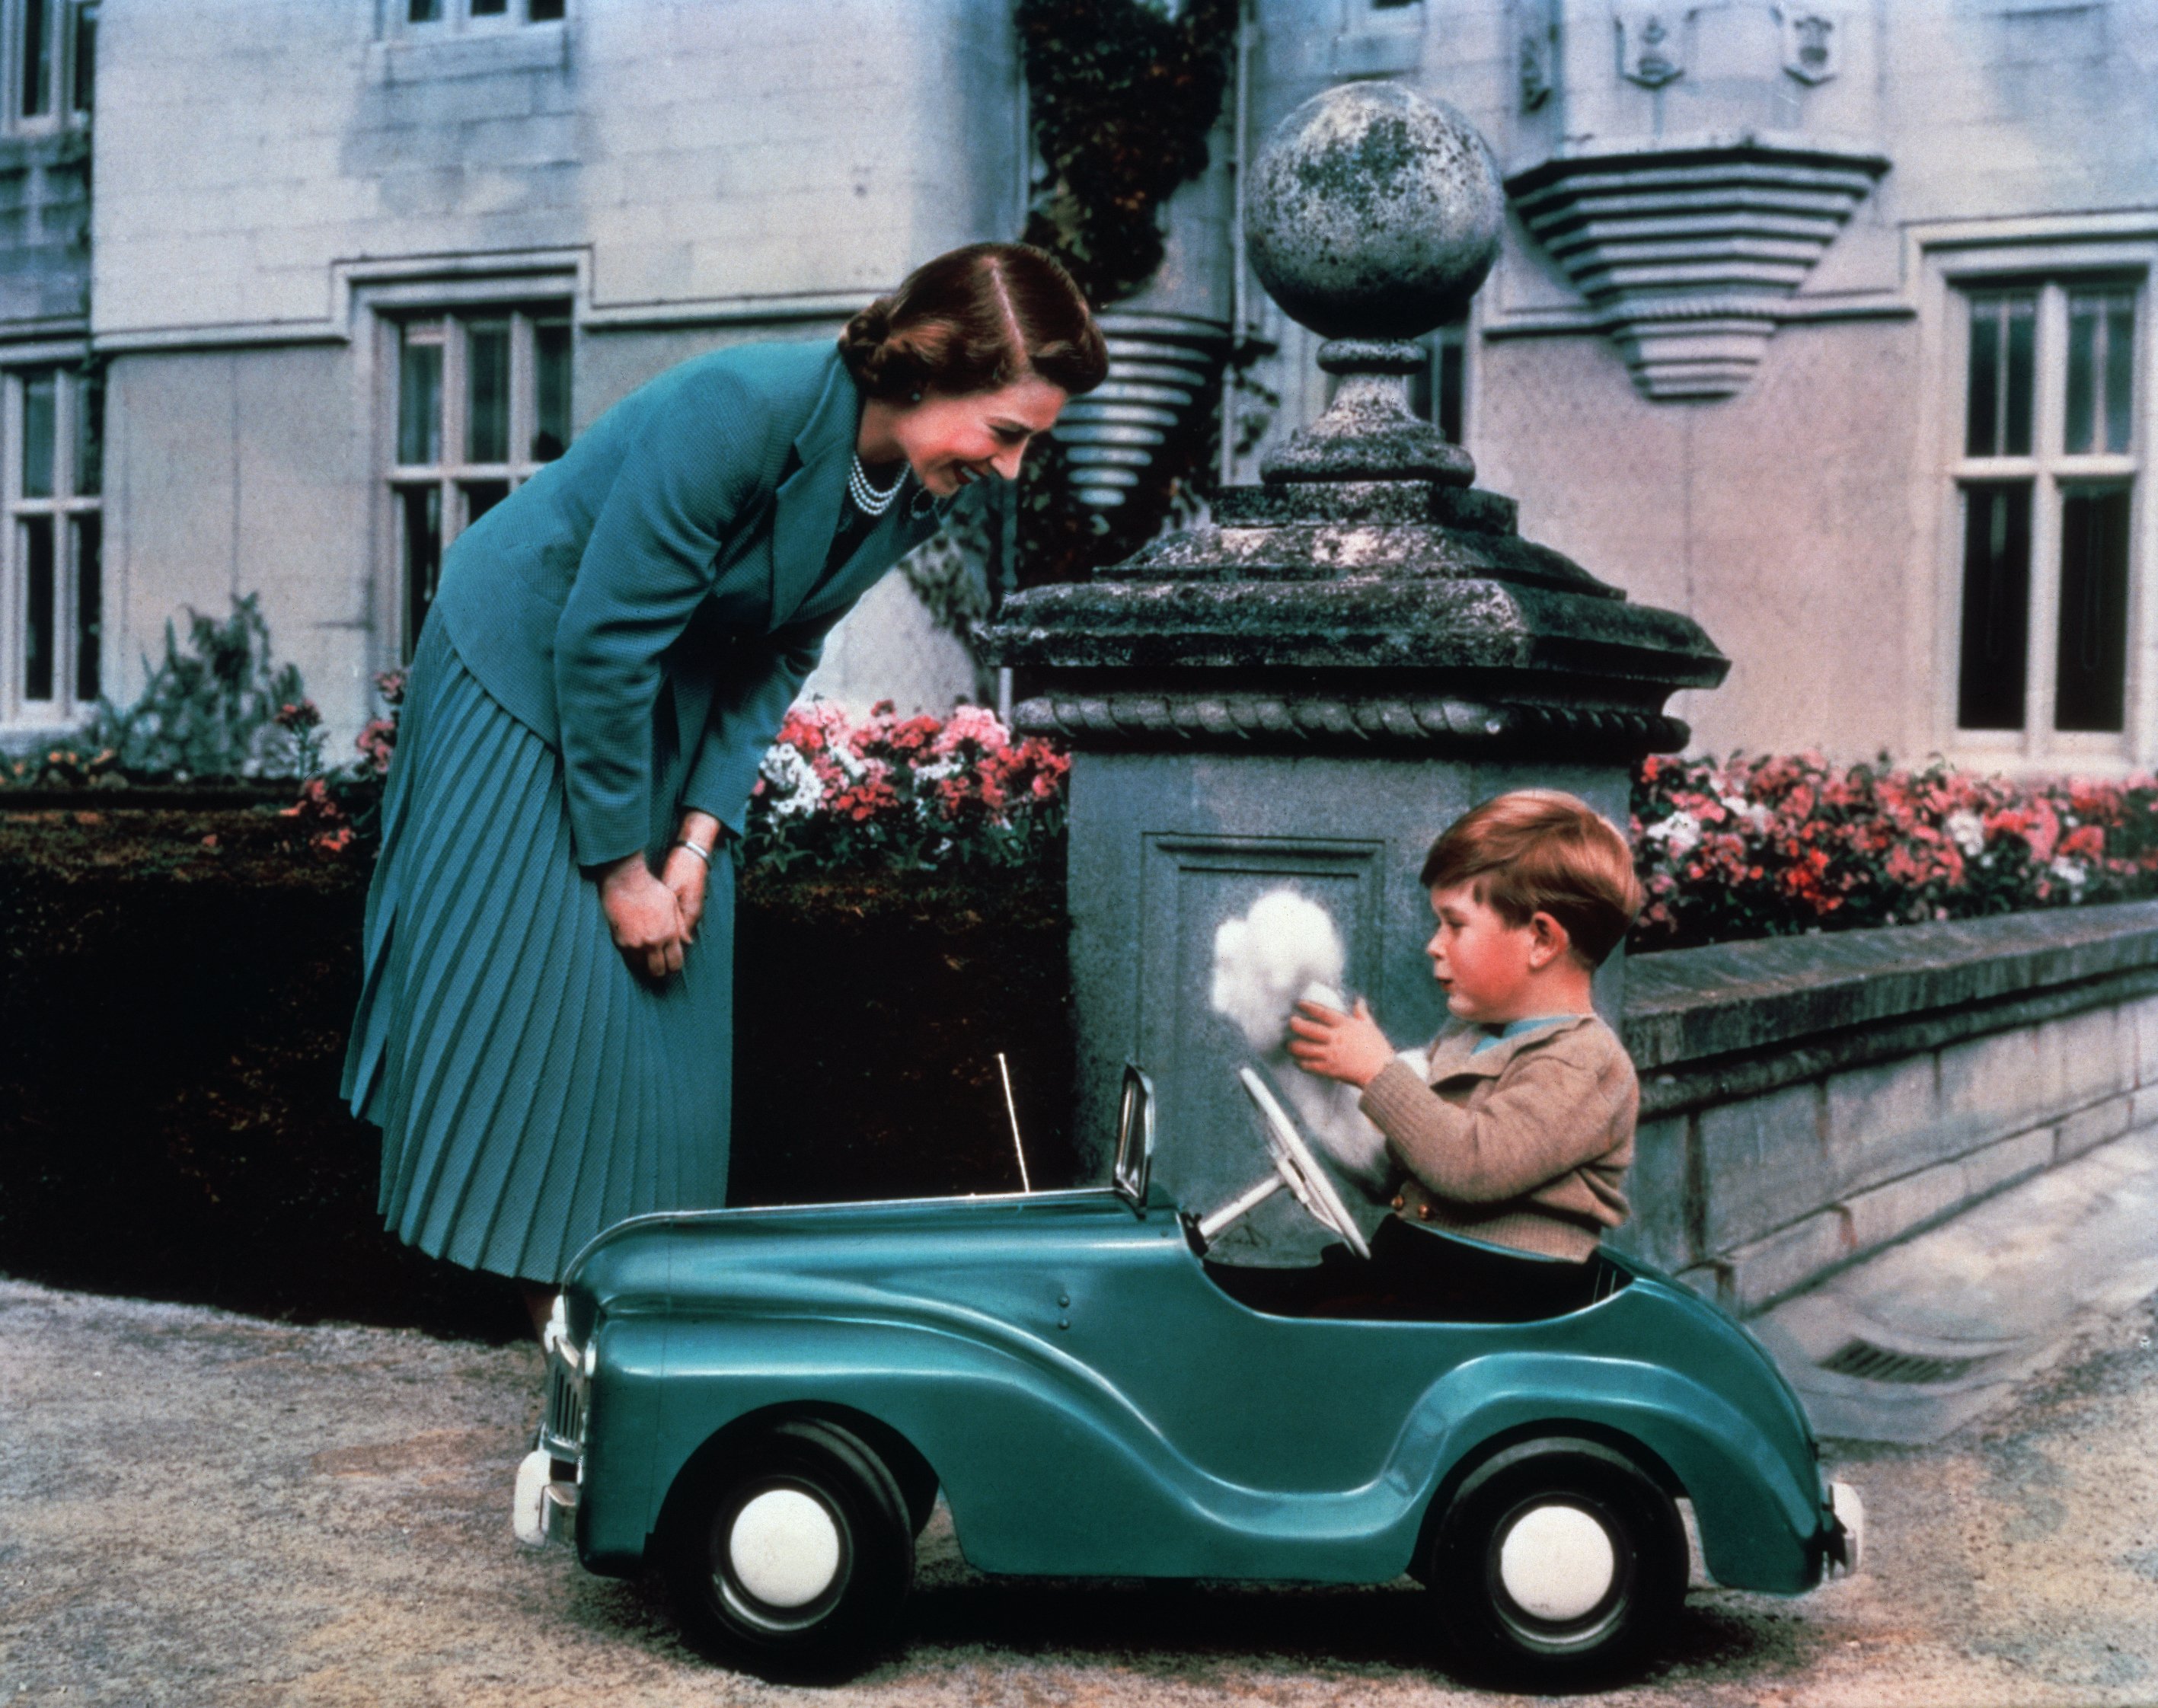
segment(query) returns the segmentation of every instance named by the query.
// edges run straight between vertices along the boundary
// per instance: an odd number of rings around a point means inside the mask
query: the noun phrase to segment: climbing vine
[[[1242,0],[1017,0],[1015,13],[1041,173],[1035,184],[1023,238],[1059,255],[1098,307],[1130,296],[1154,275],[1165,252],[1159,210],[1177,188],[1204,171],[1228,83]],[[1026,585],[1080,578],[1098,565],[1128,555],[1155,532],[1209,461],[1211,414],[1201,409],[1159,452],[1145,481],[1115,513],[1103,513],[1076,498],[1067,462],[1053,440],[1030,460],[1018,492],[1018,577]]]
[[[1058,255],[1098,308],[1133,294],[1154,275],[1165,253],[1160,209],[1178,188],[1205,170],[1209,135],[1221,116],[1242,0],[1015,0],[1014,12],[1040,173],[1034,184],[1022,239]],[[1030,452],[1011,502],[1017,505],[1016,579],[1022,586],[1075,579],[1132,553],[1191,498],[1192,483],[1210,465],[1214,412],[1201,408],[1160,448],[1144,482],[1118,511],[1106,514],[1078,499],[1063,450],[1053,438]],[[940,625],[966,639],[994,602],[988,570],[997,518],[975,508],[906,561],[908,580]]]
[[[1208,162],[1207,137],[1221,112],[1240,0],[1187,0],[1175,8],[1148,0],[1019,0],[1015,8],[1035,145],[1045,170],[1035,187],[1023,238],[1061,256],[1097,307],[1126,297],[1152,277],[1164,254],[1158,210],[1179,186],[1201,173]]]

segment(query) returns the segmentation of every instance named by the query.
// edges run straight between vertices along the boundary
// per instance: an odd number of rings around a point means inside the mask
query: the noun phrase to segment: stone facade
[[[2158,15],[2132,0],[1855,0],[1817,7],[1792,0],[1257,0],[1210,172],[1172,204],[1168,264],[1128,311],[1270,343],[1227,398],[1243,478],[1326,401],[1313,337],[1279,317],[1240,267],[1235,176],[1252,141],[1312,92],[1348,78],[1392,77],[1460,107],[1492,142],[1516,207],[1462,345],[1462,419],[1484,485],[1520,500],[1522,528],[1643,601],[1696,617],[1735,661],[1722,689],[1674,703],[1703,746],[1948,756],[1980,766],[2114,772],[2158,760],[2158,604],[2136,592],[2158,560],[2158,507],[2133,500],[2119,585],[2067,584],[2063,482],[2147,483],[2158,384],[2147,278],[2158,256],[2158,129],[2122,121],[2158,97]],[[475,18],[470,0],[388,3],[388,0],[107,0],[97,14],[96,121],[17,118],[0,143],[0,366],[13,375],[95,355],[107,376],[101,685],[125,693],[168,615],[260,590],[281,650],[301,663],[340,736],[368,710],[367,679],[403,646],[400,540],[387,475],[400,317],[535,305],[568,319],[577,422],[671,361],[730,338],[828,334],[862,298],[940,248],[1018,228],[1024,106],[1006,1],[565,0]],[[2058,435],[2068,297],[2088,286],[2125,288],[2135,315],[2126,448],[2103,462],[2040,467],[2013,680],[2023,727],[1964,728],[1964,482],[2034,477],[1963,456],[1971,293],[2008,280],[2036,281],[2040,436]],[[885,639],[852,634],[824,685],[859,700],[890,687],[933,701],[973,682],[958,647],[911,608]],[[0,560],[0,729],[23,740],[74,715],[65,668],[44,700],[23,693],[28,564],[13,529]],[[2121,654],[2119,730],[2057,728],[2076,597]],[[65,651],[71,598],[65,560],[44,622]],[[0,87],[19,87],[18,40],[0,51]]]
[[[1391,75],[1462,108],[1490,138],[1515,197],[1515,219],[1469,327],[1464,419],[1482,483],[1520,500],[1522,528],[1640,599],[1694,616],[1734,660],[1722,687],[1674,700],[1704,751],[1822,749],[1841,759],[1935,753],[1985,768],[2116,773],[2158,760],[2158,684],[2147,666],[2158,611],[2138,595],[2108,621],[2124,628],[2126,709],[2117,734],[2052,728],[2062,518],[2045,509],[2030,563],[2028,713],[2020,730],[1961,728],[1957,699],[1964,550],[1961,467],[1967,291],[2011,276],[2068,283],[2124,279],[2140,294],[2134,443],[2158,443],[2149,276],[2158,255],[2158,130],[2119,121],[2158,99],[2158,13],[2122,0],[2062,8],[2028,0],[1653,4],[1618,0],[1489,0],[1375,8],[1365,1],[1260,0],[1251,108],[1257,132],[1321,85],[1350,75]],[[1309,336],[1270,320],[1283,356],[1255,371],[1282,399],[1278,433],[1314,415],[1321,395]],[[2140,587],[2158,560],[2152,508],[2140,503],[2125,582]],[[2040,328],[2040,408],[2062,382]],[[2107,479],[2148,481],[2140,453],[2109,466]]]
[[[0,147],[0,365],[97,354],[107,400],[101,578],[105,686],[130,694],[167,618],[188,606],[221,615],[232,595],[259,591],[279,654],[299,663],[339,746],[373,710],[369,678],[410,645],[401,524],[393,496],[399,328],[416,317],[557,315],[570,325],[572,428],[670,363],[735,338],[830,337],[851,310],[931,253],[1014,226],[1020,204],[1016,51],[998,0],[907,0],[875,6],[571,0],[563,9],[511,0],[501,18],[473,17],[471,0],[435,0],[436,22],[409,23],[409,5],[231,0],[178,8],[132,0],[101,10],[95,123]],[[971,662],[900,581],[880,591],[872,620],[836,638],[820,687],[858,703],[888,692],[939,710],[975,682]],[[49,700],[23,694],[20,596],[0,632],[16,669],[0,696],[0,738],[36,739],[80,714],[65,670]],[[23,230],[8,223],[11,147],[22,156]]]

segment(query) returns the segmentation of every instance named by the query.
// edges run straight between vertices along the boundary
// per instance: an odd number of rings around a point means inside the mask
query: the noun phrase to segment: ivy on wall
[[[1131,295],[1151,279],[1164,256],[1160,209],[1179,187],[1203,173],[1209,161],[1208,138],[1223,109],[1242,0],[1017,0],[1015,9],[1035,146],[1041,164],[1023,238],[1059,255],[1098,308]],[[1160,452],[1143,485],[1115,513],[1101,513],[1076,498],[1061,450],[1053,441],[1030,461],[1019,485],[1018,578],[1023,585],[1082,578],[1097,566],[1128,555],[1154,534],[1208,461],[1211,415],[1202,410]]]
[[[1019,0],[1015,8],[1035,145],[1045,169],[1035,191],[1023,239],[1059,255],[1098,307],[1129,295],[1152,277],[1164,254],[1157,210],[1181,184],[1200,175],[1208,163],[1207,137],[1221,113],[1241,0],[1188,0],[1173,9],[1146,0]]]
[[[1042,164],[1021,237],[1059,256],[1098,309],[1132,295],[1154,276],[1165,254],[1160,209],[1177,188],[1206,169],[1209,136],[1221,113],[1242,0],[1016,0],[1014,8],[1035,149]],[[1213,413],[1203,410],[1161,449],[1145,482],[1111,516],[1078,498],[1061,448],[1052,438],[1030,453],[1013,495],[1018,513],[1014,578],[1020,586],[1077,579],[1138,549],[1190,496],[1192,481],[1210,466]],[[1001,519],[971,505],[906,563],[909,581],[939,625],[966,640],[994,603],[989,570]]]

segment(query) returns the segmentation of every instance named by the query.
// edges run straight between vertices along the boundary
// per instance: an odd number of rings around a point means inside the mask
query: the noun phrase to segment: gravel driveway
[[[507,1491],[537,1412],[538,1354],[372,1329],[291,1327],[202,1310],[0,1285],[0,1705],[432,1705],[469,1708],[834,1700],[719,1673],[679,1643],[658,1587],[590,1577],[562,1551],[526,1552],[509,1537]],[[1640,1705],[2158,1703],[2158,1334],[2146,1307],[2086,1326],[2073,1353],[1994,1419],[1930,1447],[1830,1453],[1869,1504],[1869,1573],[1791,1602],[1697,1587],[1654,1673],[1607,1700]],[[1314,1590],[990,1581],[967,1570],[941,1511],[926,1535],[904,1649],[839,1699],[866,1704],[1296,1702],[1366,1705],[1496,1700],[1456,1684],[1423,1642],[1422,1592],[1413,1586]]]

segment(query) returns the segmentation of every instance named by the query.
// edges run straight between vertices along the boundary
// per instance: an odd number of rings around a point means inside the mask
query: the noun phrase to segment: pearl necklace
[[[889,489],[879,491],[871,483],[858,453],[854,457],[848,486],[849,498],[858,508],[871,518],[881,517],[891,507],[906,484],[909,470],[903,465],[899,475]]]

